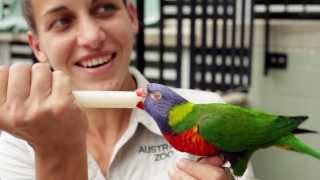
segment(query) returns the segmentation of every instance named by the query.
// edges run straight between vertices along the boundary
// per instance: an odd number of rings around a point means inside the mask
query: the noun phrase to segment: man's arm
[[[71,148],[73,149],[67,149],[61,150],[63,149],[55,150],[53,148],[52,152],[36,152],[35,156],[36,172],[36,180],[56,180],[65,179],[88,180],[88,173],[86,149],[86,144],[76,147]]]

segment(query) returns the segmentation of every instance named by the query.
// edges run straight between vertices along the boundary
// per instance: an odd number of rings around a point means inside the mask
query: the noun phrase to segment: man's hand
[[[47,153],[54,148],[55,150],[80,143],[85,140],[87,124],[85,115],[76,104],[72,94],[71,83],[69,77],[60,71],[51,72],[48,64],[43,64],[39,63],[32,66],[27,64],[16,64],[10,67],[0,67],[0,128],[7,131],[12,134],[25,140],[32,145],[35,151],[44,151]]]
[[[0,128],[15,136],[25,140],[32,146],[35,151],[37,170],[38,179],[50,179],[50,173],[55,172],[67,172],[69,168],[77,168],[75,164],[82,164],[80,169],[86,169],[86,142],[87,120],[85,114],[76,103],[72,93],[72,87],[70,78],[61,71],[51,72],[48,64],[39,63],[34,65],[22,64],[16,64],[9,67],[0,65]],[[59,175],[55,176],[51,173],[51,177],[66,179],[70,176]],[[68,157],[71,163],[71,157],[74,164],[68,164]],[[64,166],[60,165],[64,163]]]
[[[228,178],[227,174],[221,166],[224,164],[223,160],[217,156],[206,158],[205,158],[201,160],[198,162],[185,159],[179,159],[177,163],[175,168],[170,171],[169,172],[169,176],[171,180],[228,180]]]

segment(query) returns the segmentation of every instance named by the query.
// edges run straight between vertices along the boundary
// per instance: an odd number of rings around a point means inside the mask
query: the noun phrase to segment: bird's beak
[[[142,109],[144,109],[144,102],[146,95],[147,97],[147,93],[146,89],[142,88],[138,88],[135,92],[136,92],[137,96],[141,98],[141,100],[137,103],[136,107]]]

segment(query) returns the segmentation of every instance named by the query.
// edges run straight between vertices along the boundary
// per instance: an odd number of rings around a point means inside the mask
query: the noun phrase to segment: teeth
[[[92,62],[93,66],[99,65],[99,60],[93,60]]]
[[[112,56],[110,55],[108,56],[94,59],[84,62],[80,62],[80,65],[84,67],[89,68],[93,67],[107,63],[108,63],[108,62]]]

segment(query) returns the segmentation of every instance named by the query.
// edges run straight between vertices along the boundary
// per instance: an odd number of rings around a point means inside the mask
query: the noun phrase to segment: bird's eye
[[[151,98],[157,101],[159,101],[162,97],[161,92],[160,91],[156,91],[151,94]]]

